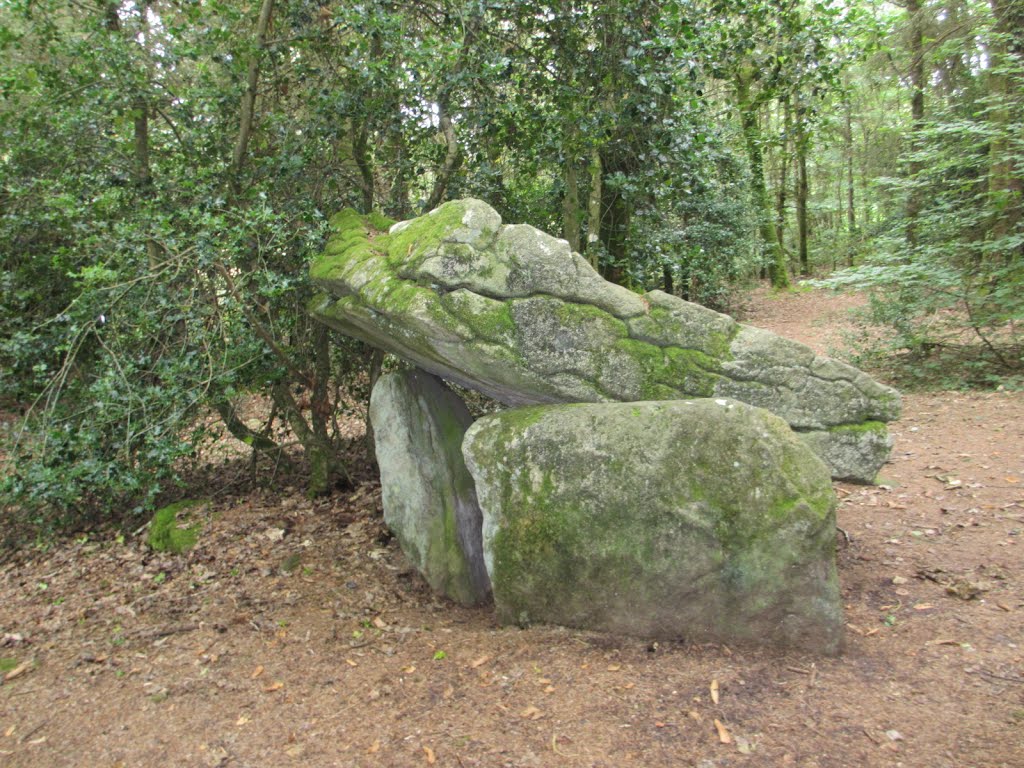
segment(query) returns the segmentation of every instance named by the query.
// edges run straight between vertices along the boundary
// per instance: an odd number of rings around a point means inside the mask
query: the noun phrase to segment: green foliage
[[[929,115],[916,126],[901,158],[904,174],[878,180],[885,194],[901,203],[892,211],[884,229],[871,240],[872,251],[861,266],[841,271],[821,284],[872,289],[873,295],[865,323],[884,330],[881,343],[873,342],[868,348],[908,384],[991,385],[1024,373],[1024,199],[1024,99],[1019,86],[1024,83],[1024,59],[1013,51],[1013,39],[995,26],[987,6],[974,6],[963,38],[951,37],[929,63],[955,81],[959,91],[956,98],[936,98]],[[971,70],[962,66],[974,56],[978,37],[989,41],[994,60],[987,70]]]
[[[185,519],[188,511],[204,504],[204,502],[195,500],[183,500],[157,510],[151,521],[146,543],[155,551],[182,554],[195,546],[201,527],[198,523],[189,524]]]
[[[305,263],[320,247],[327,227],[322,212],[359,199],[355,189],[340,183],[351,143],[335,124],[316,118],[342,90],[331,82],[321,30],[289,6],[275,19],[279,34],[302,33],[292,52],[303,51],[298,64],[284,74],[277,69],[287,49],[255,49],[251,11],[231,3],[181,8],[163,4],[110,6],[116,18],[95,7],[42,3],[8,3],[0,29],[3,76],[0,97],[0,244],[6,256],[0,278],[0,399],[26,413],[8,446],[0,490],[7,520],[5,536],[24,526],[44,533],[142,513],[179,482],[182,471],[213,434],[197,417],[211,408],[231,416],[236,398],[253,391],[271,398],[311,456],[331,454],[338,446],[325,409],[317,419],[301,414],[293,393],[302,387],[325,399],[332,381],[358,372],[365,351],[353,344],[321,345],[325,331],[312,323],[302,309],[310,295]],[[262,68],[264,92],[276,94],[261,110],[242,166],[228,162],[245,120],[235,85],[253,57]],[[225,426],[239,439],[267,453],[280,450],[266,435],[226,416]],[[335,458],[321,475],[326,488],[344,474]]]
[[[8,540],[145,514],[181,485],[183,472],[223,430],[280,464],[290,459],[272,436],[280,419],[302,447],[311,494],[325,493],[348,478],[334,414],[346,400],[337,393],[364,387],[368,348],[327,334],[304,310],[313,296],[306,268],[329,234],[328,215],[347,206],[378,233],[440,200],[474,194],[495,206],[505,219],[564,234],[611,279],[638,289],[661,288],[716,308],[727,308],[736,285],[769,266],[777,282],[786,276],[796,146],[808,154],[811,252],[821,267],[862,260],[862,269],[834,280],[879,289],[875,319],[894,329],[893,348],[921,360],[969,348],[980,378],[1019,365],[1021,312],[1021,69],[1018,25],[998,14],[1006,1],[966,3],[958,20],[925,2],[930,119],[908,143],[902,10],[865,2],[788,4],[707,0],[689,3],[624,0],[592,4],[455,0],[313,5],[295,0],[269,0],[269,26],[259,29],[258,7],[233,0],[206,4],[116,2],[106,6],[8,0],[0,26],[0,404],[24,416],[5,442],[0,494]],[[273,404],[269,418],[253,428],[235,409],[251,393]],[[905,203],[914,189],[927,204],[916,215],[917,241],[906,245]]]

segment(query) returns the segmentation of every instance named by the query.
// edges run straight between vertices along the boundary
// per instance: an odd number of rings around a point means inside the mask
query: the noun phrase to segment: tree
[[[1007,30],[997,7],[974,2],[951,9],[937,2],[908,5],[909,41],[904,59],[909,87],[908,139],[902,156],[905,176],[885,179],[886,185],[905,199],[904,216],[892,222],[903,226],[901,239],[890,230],[874,239],[875,254],[862,267],[833,276],[832,285],[853,284],[878,290],[872,318],[893,331],[890,347],[912,358],[917,375],[933,376],[959,367],[966,379],[983,383],[1024,369],[1024,345],[1019,331],[1024,312],[1020,288],[1024,280],[1024,228],[1020,222],[1022,135],[1022,89],[1005,87],[1005,82],[1023,83],[1024,61],[1020,55],[1018,27]]]

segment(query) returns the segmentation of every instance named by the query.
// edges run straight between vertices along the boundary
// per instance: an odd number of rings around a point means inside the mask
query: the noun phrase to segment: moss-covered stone
[[[546,622],[639,635],[778,644],[834,653],[840,649],[843,625],[834,560],[834,499],[826,466],[796,438],[784,422],[764,411],[725,399],[617,404],[584,404],[514,409],[481,419],[469,429],[462,447],[483,509],[483,545],[499,619],[509,623]]]
[[[884,423],[876,421],[868,421],[863,423],[839,425],[823,430],[804,431],[797,433],[801,439],[830,465],[834,477],[852,482],[872,483],[891,452],[892,440]]]
[[[310,272],[315,284],[336,298],[334,305],[318,300],[311,305],[316,316],[334,327],[401,356],[420,367],[512,405],[553,402],[654,399],[715,395],[733,398],[772,410],[801,432],[826,432],[834,426],[895,419],[899,411],[898,394],[848,365],[816,356],[808,347],[736,322],[731,318],[656,290],[641,296],[605,281],[565,242],[525,225],[503,225],[495,210],[478,200],[448,202],[430,214],[391,226],[387,235],[380,234],[382,221],[346,210],[331,219],[332,235]],[[832,439],[833,446],[866,440],[858,470],[860,480],[878,471],[863,463],[869,458],[884,461],[875,431]],[[833,450],[822,455],[842,457]]]
[[[441,296],[441,304],[446,312],[471,329],[475,337],[506,346],[511,346],[516,325],[512,317],[511,303],[487,298],[463,289]]]

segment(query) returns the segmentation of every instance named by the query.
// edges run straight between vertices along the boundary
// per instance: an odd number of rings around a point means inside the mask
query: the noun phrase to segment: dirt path
[[[318,505],[291,491],[217,502],[199,548],[186,557],[154,556],[138,541],[79,541],[0,568],[0,659],[10,679],[0,687],[0,766],[609,766],[741,766],[981,768],[1024,767],[1024,574],[1021,563],[1024,512],[1024,398],[1018,393],[941,393],[906,397],[904,418],[893,426],[897,444],[882,487],[839,486],[839,522],[851,541],[840,541],[839,564],[849,627],[847,653],[836,660],[715,645],[657,644],[553,628],[500,629],[487,610],[464,610],[434,599],[410,570],[378,524],[379,490],[374,485]],[[822,348],[837,343],[835,308],[850,301],[817,292],[752,298],[749,320]]]

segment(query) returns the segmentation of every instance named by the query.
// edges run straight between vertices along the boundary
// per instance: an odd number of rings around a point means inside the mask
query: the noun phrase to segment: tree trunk
[[[133,125],[132,182],[139,197],[144,203],[148,203],[155,197],[155,191],[150,162],[150,142],[149,119],[151,108],[146,90],[133,97],[132,106],[134,114]],[[143,49],[147,74],[145,89],[148,89],[152,81],[152,66],[149,54],[149,0],[143,0],[138,6],[141,32],[136,39]],[[104,6],[104,17],[107,30],[119,34],[123,33],[118,3],[109,3]],[[150,269],[155,269],[158,263],[161,248],[153,238],[147,238],[146,243],[147,262]]]
[[[426,205],[426,210],[430,211],[437,207],[444,201],[448,186],[455,172],[462,163],[462,152],[455,133],[454,126],[447,110],[447,104],[438,103],[439,117],[439,130],[444,139],[446,146],[446,154],[442,166],[438,169],[432,191]]]
[[[911,98],[911,125],[910,148],[912,153],[916,153],[920,148],[920,135],[923,128],[925,104],[924,100],[925,76],[923,34],[923,17],[921,0],[907,0],[906,8],[910,26],[909,43],[909,50],[911,57],[910,76]],[[905,238],[908,248],[916,248],[918,240],[918,219],[922,206],[921,192],[911,185],[905,208],[906,217]],[[907,167],[911,183],[915,185],[923,169],[921,162],[913,158]]]
[[[233,192],[237,195],[241,190],[241,174],[248,152],[248,147],[255,121],[255,104],[258,90],[261,59],[266,46],[274,0],[262,0],[256,31],[256,49],[249,62],[247,70],[246,89],[241,101],[239,127],[230,167],[230,184]]]
[[[470,15],[467,22],[459,55],[437,96],[438,126],[446,146],[445,158],[436,173],[434,184],[426,205],[426,211],[434,210],[444,200],[449,185],[455,173],[461,165],[463,158],[461,147],[458,142],[453,122],[450,115],[454,84],[458,81],[470,62],[470,54],[474,45],[483,20],[482,12],[478,9]]]
[[[1024,175],[1019,156],[1012,153],[1009,137],[1012,123],[1024,120],[1024,78],[1019,76],[1020,69],[1014,70],[1015,77],[1005,70],[1014,57],[1020,57],[1024,52],[1024,3],[1020,0],[990,0],[995,21],[993,38],[989,46],[991,61],[987,87],[995,105],[990,116],[996,138],[990,144],[989,155],[988,193],[991,199],[990,207],[992,211],[990,229],[993,240],[1000,241],[1016,231],[1024,214]],[[1024,254],[1024,245],[1008,248],[1000,254],[1007,261]]]
[[[369,398],[382,373],[385,353],[378,349],[373,349],[369,367]],[[366,410],[366,426],[365,447],[368,459],[372,466],[377,464],[374,428],[369,415],[369,403],[367,399]]]
[[[599,149],[595,147],[591,150],[590,165],[590,187],[588,200],[587,257],[594,269],[598,269],[599,265],[600,237],[602,212],[602,189],[603,169]]]
[[[372,162],[370,158],[368,145],[369,139],[369,132],[364,122],[357,128],[353,125],[353,139],[352,143],[353,157],[360,175],[359,185],[363,200],[362,206],[364,214],[372,214],[375,200],[375,182]]]
[[[605,265],[604,276],[607,280],[623,286],[627,281],[627,274],[625,270],[628,254],[628,243],[631,220],[631,206],[619,189],[603,184],[601,199],[601,222],[600,239],[610,261]],[[609,163],[608,158],[602,158],[601,164],[605,173],[615,173],[617,169]]]
[[[581,206],[578,175],[580,160],[577,150],[579,130],[577,125],[573,124],[566,127],[564,138],[564,167],[563,171],[564,193],[562,204],[562,212],[563,236],[568,242],[572,251],[578,253],[582,252],[581,245]]]
[[[338,481],[349,479],[346,471],[330,441],[322,439],[306,422],[297,403],[292,395],[287,382],[279,381],[273,387],[271,392],[273,400],[303,447],[310,469],[310,477],[307,487],[307,496],[314,497],[328,493]]]
[[[768,254],[767,267],[771,285],[776,288],[787,288],[790,284],[787,269],[785,253],[779,244],[773,213],[765,181],[761,134],[758,122],[757,108],[751,99],[750,86],[753,75],[749,71],[741,70],[734,78],[737,102],[750,169],[753,201],[760,221],[759,228],[760,239]]]
[[[258,451],[266,454],[276,462],[281,463],[290,468],[291,463],[281,446],[265,434],[253,430],[238,417],[234,403],[226,399],[214,401],[214,407],[228,431],[233,437],[251,447],[254,451]]]
[[[580,203],[578,177],[578,160],[573,151],[568,151],[564,164],[564,195],[562,205],[563,236],[568,242],[572,251],[577,253],[581,252],[580,229],[581,225],[580,214]]]
[[[808,198],[809,188],[807,168],[807,158],[810,140],[807,134],[803,108],[798,108],[796,116],[796,146],[797,166],[796,211],[798,233],[798,250],[801,275],[810,276],[810,271],[808,247]]]
[[[848,95],[844,100],[844,151],[846,164],[847,180],[847,225],[848,233],[852,236],[856,230],[854,164],[854,151],[852,121],[852,108]]]
[[[870,182],[870,162],[868,150],[871,145],[871,133],[866,124],[862,122],[861,131],[861,146],[862,148],[859,167],[861,186],[864,190],[868,189]],[[866,197],[861,206],[861,216],[864,228],[870,228],[872,224],[873,203]]]
[[[776,219],[777,237],[780,247],[785,248],[785,237],[784,233],[787,196],[787,182],[788,168],[791,157],[790,147],[791,141],[792,122],[790,102],[787,98],[783,104],[784,113],[783,126],[783,142],[780,155],[780,164],[779,183],[776,196]]]

